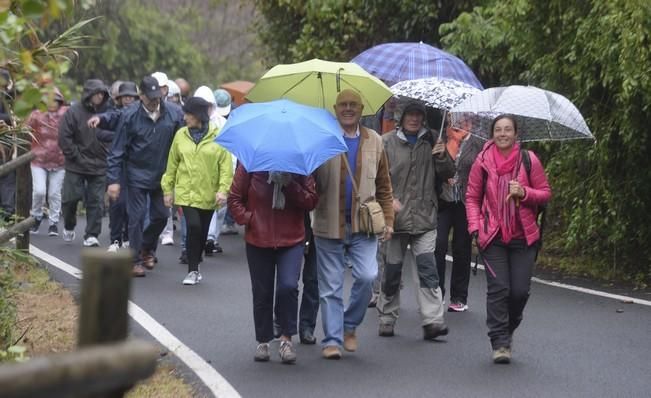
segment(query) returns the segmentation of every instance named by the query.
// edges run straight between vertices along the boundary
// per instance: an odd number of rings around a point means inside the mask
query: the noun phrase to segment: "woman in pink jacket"
[[[522,151],[517,141],[518,133],[516,119],[508,115],[500,115],[494,119],[491,128],[492,140],[486,143],[471,168],[466,196],[466,208],[469,233],[477,238],[486,267],[487,283],[487,324],[495,363],[509,363],[511,359],[511,343],[513,333],[522,320],[522,313],[529,296],[530,284],[540,233],[536,218],[538,207],[547,203],[552,194],[543,168],[538,158],[530,151]]]
[[[31,215],[37,220],[31,230],[32,234],[38,232],[43,216],[43,209],[46,199],[47,192],[48,215],[49,223],[48,236],[58,236],[58,223],[61,211],[61,198],[63,181],[65,173],[64,166],[64,156],[58,144],[59,130],[59,125],[68,107],[64,105],[64,97],[56,87],[48,104],[46,113],[36,109],[31,113],[26,124],[31,127],[33,134],[32,151],[37,157],[31,162],[32,182],[33,187]]]

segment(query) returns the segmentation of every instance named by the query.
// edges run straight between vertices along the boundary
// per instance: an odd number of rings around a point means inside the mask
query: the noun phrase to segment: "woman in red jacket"
[[[269,342],[273,339],[274,293],[274,284],[276,288],[276,316],[281,329],[280,358],[283,363],[294,363],[297,356],[290,340],[297,331],[298,285],[304,248],[304,213],[315,208],[318,199],[313,178],[286,173],[270,172],[260,172],[248,173],[244,167],[239,165],[236,170],[228,200],[228,208],[236,222],[245,226],[246,251],[252,285],[254,318],[257,346],[254,361],[269,361]]]
[[[466,208],[469,233],[477,238],[485,262],[487,279],[487,324],[495,363],[509,363],[511,359],[511,343],[513,333],[521,322],[523,310],[529,297],[530,283],[540,232],[536,220],[538,206],[547,204],[552,194],[543,168],[539,160],[531,151],[527,151],[531,168],[528,172],[523,155],[517,142],[518,132],[516,119],[508,115],[500,115],[494,119],[491,128],[492,139],[486,144],[472,166],[466,194]]]

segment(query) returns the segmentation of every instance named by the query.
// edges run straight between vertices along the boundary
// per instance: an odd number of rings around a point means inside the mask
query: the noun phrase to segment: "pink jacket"
[[[487,154],[490,146],[494,144],[492,140],[485,144],[483,149],[477,157],[471,168],[466,196],[466,208],[469,234],[478,231],[480,248],[484,249],[490,244],[497,234],[499,229],[499,224],[497,218],[497,184],[498,178],[495,164],[492,157]],[[540,233],[536,220],[539,205],[543,205],[551,199],[551,191],[544,170],[540,161],[533,152],[529,151],[531,166],[530,176],[529,177],[524,165],[520,160],[520,168],[517,174],[517,179],[524,188],[525,196],[521,200],[517,209],[527,243],[530,246],[540,239]],[[486,191],[484,194],[484,175],[486,175]]]
[[[59,124],[68,108],[67,106],[61,106],[57,112],[53,113],[36,110],[31,113],[27,121],[27,125],[29,125],[33,131],[32,147],[32,151],[37,157],[31,162],[35,166],[47,169],[55,169],[64,167],[65,159],[58,143],[59,131]]]

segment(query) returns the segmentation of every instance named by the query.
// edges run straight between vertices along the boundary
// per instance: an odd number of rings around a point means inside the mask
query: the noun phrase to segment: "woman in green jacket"
[[[185,126],[176,133],[169,153],[166,171],[162,178],[161,184],[164,195],[165,206],[170,207],[174,204],[181,207],[187,224],[186,248],[188,257],[188,274],[183,281],[183,285],[195,285],[203,278],[198,270],[212,215],[215,209],[225,205],[233,174],[230,154],[214,141],[218,133],[218,128],[210,122],[208,111],[211,104],[199,97],[190,97],[183,106]]]

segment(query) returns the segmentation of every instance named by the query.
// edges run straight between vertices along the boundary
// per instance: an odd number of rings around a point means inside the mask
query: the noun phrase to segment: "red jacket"
[[[237,223],[245,226],[245,241],[254,246],[266,248],[289,247],[303,242],[305,234],[304,218],[305,212],[314,209],[318,200],[314,178],[293,174],[293,180],[282,189],[285,196],[285,208],[281,210],[272,209],[273,185],[267,182],[268,172],[260,172],[248,173],[242,166],[238,164],[228,198],[228,207],[232,216]]]
[[[33,130],[32,151],[37,157],[31,162],[35,166],[47,169],[55,169],[64,167],[65,159],[58,143],[59,131],[59,124],[68,109],[66,106],[61,106],[57,112],[53,113],[36,110],[31,113],[27,121],[27,125]]]
[[[494,141],[488,141],[477,157],[471,168],[466,195],[466,208],[469,233],[479,231],[479,244],[482,249],[486,248],[496,236],[499,230],[499,224],[497,218],[497,187],[498,177],[493,157],[487,154]],[[527,243],[529,246],[540,239],[540,232],[536,220],[538,206],[547,203],[551,197],[551,191],[544,170],[540,161],[533,152],[529,151],[531,163],[530,179],[524,165],[520,160],[520,168],[517,174],[517,179],[524,188],[525,196],[521,200],[517,209]],[[484,175],[486,175],[486,185],[484,194]]]

